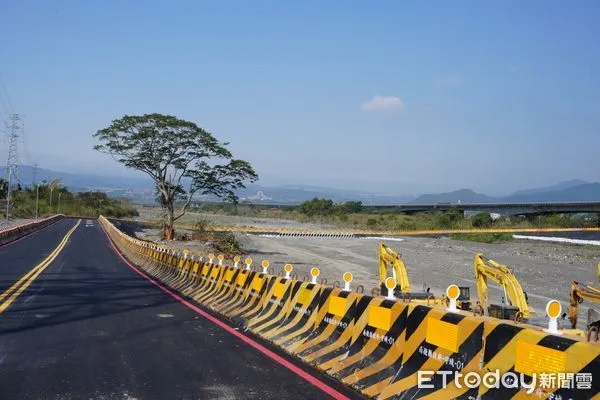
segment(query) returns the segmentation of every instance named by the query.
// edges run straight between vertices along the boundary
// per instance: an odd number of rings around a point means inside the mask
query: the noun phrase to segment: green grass
[[[513,235],[509,233],[467,233],[459,234],[455,233],[450,235],[451,239],[458,240],[475,242],[486,243],[498,243],[510,241],[514,240]]]

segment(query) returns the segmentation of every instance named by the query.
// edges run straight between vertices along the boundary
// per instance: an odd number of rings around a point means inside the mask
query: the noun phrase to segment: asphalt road
[[[55,223],[20,239],[14,242],[9,243],[0,247],[0,293],[2,293],[51,253],[58,245],[62,238],[66,235],[67,231],[75,225],[76,220],[68,219],[62,219]]]
[[[97,222],[87,224],[82,221],[55,260],[0,315],[0,399],[272,399],[295,398],[317,399],[332,398],[322,388],[355,397],[323,376],[290,370],[176,299],[137,273],[115,253]],[[59,243],[76,221],[64,220],[32,236],[0,249],[1,294],[9,285],[3,281],[15,281],[46,257]]]

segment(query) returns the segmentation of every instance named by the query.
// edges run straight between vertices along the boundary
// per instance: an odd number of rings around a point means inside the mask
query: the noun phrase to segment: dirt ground
[[[546,303],[551,299],[559,299],[566,313],[568,307],[570,283],[574,280],[599,286],[596,274],[597,265],[600,260],[600,248],[586,246],[518,240],[495,244],[487,244],[453,240],[449,238],[401,237],[401,241],[383,241],[390,247],[400,253],[406,264],[412,291],[421,291],[428,286],[435,295],[441,295],[447,286],[453,283],[462,286],[470,286],[472,300],[477,297],[473,268],[473,256],[480,251],[484,256],[511,268],[529,297],[530,306],[543,318]],[[336,280],[340,281],[343,273],[349,271],[355,276],[351,287],[362,284],[368,294],[372,288],[378,286],[378,239],[298,237],[268,237],[235,233],[245,255],[252,257],[256,263],[267,258],[278,273],[287,262],[291,264],[301,280],[314,265],[321,269],[321,277],[331,283]],[[206,217],[221,224],[284,226],[307,226],[296,222],[267,219],[257,221],[253,218],[218,216]],[[193,251],[210,250],[206,243],[191,242],[172,244]],[[492,303],[500,303],[503,292],[500,287],[490,282],[489,296]],[[158,230],[145,230],[137,235],[142,238],[158,241]],[[588,303],[584,302],[580,308],[580,320],[582,324],[586,319]]]
[[[287,228],[308,229],[324,228],[339,229],[333,226],[321,225],[300,222],[293,220],[268,218],[246,217],[242,216],[222,215],[211,213],[206,213],[188,212],[176,223],[183,225],[193,225],[199,220],[207,221],[208,225],[219,226],[242,226]],[[161,216],[160,208],[152,207],[143,207],[138,209],[140,216],[133,219],[143,221],[152,221],[159,220]]]

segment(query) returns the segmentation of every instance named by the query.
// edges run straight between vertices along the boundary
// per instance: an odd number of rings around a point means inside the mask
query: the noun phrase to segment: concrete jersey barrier
[[[202,305],[241,325],[295,357],[370,397],[378,399],[551,399],[556,400],[600,398],[600,345],[575,336],[550,334],[538,327],[487,317],[477,316],[461,311],[450,311],[446,307],[422,305],[396,299],[369,296],[343,289],[273,275],[233,266],[199,262],[189,259],[180,252],[129,237],[101,217],[101,224],[117,247],[129,260],[154,277],[198,301]],[[507,380],[497,387],[484,384],[483,377],[496,373],[503,378],[518,375],[517,383]],[[562,377],[563,381],[557,386],[557,380]]]

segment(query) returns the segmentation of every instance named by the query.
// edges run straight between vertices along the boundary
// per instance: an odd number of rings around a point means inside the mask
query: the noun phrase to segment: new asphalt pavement
[[[326,378],[277,353],[298,368],[292,369],[232,334],[186,305],[144,277],[118,255],[96,220],[82,220],[69,237],[68,232],[78,224],[76,219],[64,219],[21,240],[0,248],[0,321],[0,399],[138,399],[315,399],[356,397],[352,393]],[[43,264],[57,247],[58,253],[49,264]],[[20,282],[28,283],[18,291]],[[37,276],[31,272],[41,264],[37,271]]]

